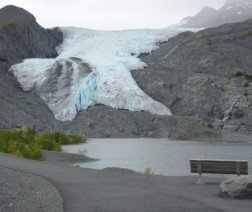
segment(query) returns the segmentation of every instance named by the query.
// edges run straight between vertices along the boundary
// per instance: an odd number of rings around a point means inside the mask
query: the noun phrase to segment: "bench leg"
[[[237,176],[240,176],[241,170],[241,166],[240,162],[237,161],[236,164],[236,172]]]
[[[202,173],[199,173],[199,180],[195,183],[200,184],[204,184],[202,178]]]

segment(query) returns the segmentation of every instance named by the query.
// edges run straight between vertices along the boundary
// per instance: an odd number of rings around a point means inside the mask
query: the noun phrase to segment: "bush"
[[[3,22],[2,26],[7,27],[13,27],[18,25],[18,22],[16,21],[12,21],[4,23]]]
[[[60,132],[56,132],[48,134],[40,135],[36,135],[35,130],[27,129],[28,130],[12,131],[4,130],[0,130],[0,152],[8,153],[19,157],[23,157],[29,159],[41,160],[42,157],[41,150],[46,150],[60,152],[62,151],[62,145],[70,144],[74,144],[81,143],[82,141],[81,137],[72,135],[66,135]]]
[[[209,128],[213,129],[214,128],[212,124],[210,123],[206,126]]]
[[[208,39],[206,40],[207,46],[212,46],[213,45],[213,41],[210,39]]]
[[[244,73],[244,76],[247,80],[252,81],[252,74],[250,74]]]
[[[232,77],[240,77],[244,76],[245,78],[246,79],[250,81],[252,81],[252,74],[249,74],[245,72],[239,71],[238,71],[232,75],[234,76]]]
[[[245,88],[249,87],[249,82],[246,82],[244,85]]]
[[[234,75],[233,73],[233,77],[240,77],[244,76],[243,72],[241,71],[237,71]]]
[[[145,175],[154,175],[154,171],[150,168],[152,167],[147,167],[144,172]]]
[[[35,143],[37,143],[40,147],[40,148],[45,150],[52,151],[60,152],[61,150],[61,143],[57,142],[48,135],[41,135],[43,136],[39,136],[35,138]]]

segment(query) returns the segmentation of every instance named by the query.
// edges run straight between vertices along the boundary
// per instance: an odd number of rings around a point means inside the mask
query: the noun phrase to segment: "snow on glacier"
[[[154,100],[139,88],[132,76],[130,71],[140,69],[146,66],[138,57],[141,53],[149,53],[158,48],[158,43],[166,41],[171,37],[183,31],[183,29],[168,29],[152,30],[148,29],[140,30],[110,31],[98,31],[80,28],[67,27],[61,29],[64,35],[64,41],[57,49],[59,56],[53,59],[26,59],[22,63],[12,66],[10,70],[12,71],[25,91],[35,90],[46,103],[54,114],[55,118],[61,121],[70,121],[74,119],[79,111],[95,104],[102,104],[119,109],[127,109],[131,111],[148,111],[154,114],[163,115],[171,115],[171,111],[164,105]]]

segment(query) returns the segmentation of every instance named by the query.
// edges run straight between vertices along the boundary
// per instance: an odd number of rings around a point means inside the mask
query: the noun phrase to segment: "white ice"
[[[18,80],[25,91],[35,90],[46,103],[53,112],[56,118],[61,121],[70,121],[74,119],[79,111],[95,104],[102,104],[119,109],[126,109],[132,111],[148,111],[154,114],[163,115],[171,115],[171,111],[164,105],[154,100],[139,88],[131,74],[131,70],[141,69],[147,65],[137,57],[142,53],[149,53],[158,48],[158,43],[166,41],[171,37],[185,30],[183,29],[171,29],[149,30],[102,31],[97,31],[80,28],[69,27],[61,29],[64,35],[64,43],[57,49],[59,56],[54,59],[25,59],[23,63],[12,66],[10,69]],[[84,64],[88,64],[92,71],[90,72]]]

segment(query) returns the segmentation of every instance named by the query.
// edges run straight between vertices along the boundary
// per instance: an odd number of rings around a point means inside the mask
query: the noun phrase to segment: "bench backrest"
[[[193,173],[202,173],[221,174],[231,174],[244,175],[248,175],[248,163],[247,161],[243,161],[237,160],[238,161],[222,160],[190,160],[190,165],[192,174]]]

